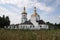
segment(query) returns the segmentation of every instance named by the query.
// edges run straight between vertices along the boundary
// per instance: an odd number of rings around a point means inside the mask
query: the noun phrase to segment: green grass
[[[0,29],[0,40],[60,40],[60,30],[39,30],[39,31],[37,30],[33,31],[35,30],[30,31],[32,30],[17,30],[11,29],[13,30],[5,29]]]

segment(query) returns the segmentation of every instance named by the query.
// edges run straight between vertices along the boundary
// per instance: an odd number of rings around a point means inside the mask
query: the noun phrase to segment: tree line
[[[48,22],[45,23],[48,24],[50,30],[51,29],[60,29],[60,23],[57,24],[56,22],[55,24]]]
[[[10,20],[8,16],[4,17],[6,16],[4,15],[1,17],[0,15],[0,28],[4,28],[6,25],[6,27],[10,25]]]

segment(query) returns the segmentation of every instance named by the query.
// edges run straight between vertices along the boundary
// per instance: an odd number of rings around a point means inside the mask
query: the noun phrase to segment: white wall
[[[25,29],[34,30],[45,29],[49,29],[49,26],[44,24],[41,24],[35,27],[36,26],[31,25],[27,24],[29,25],[25,24],[27,25],[23,25],[13,26],[14,25],[8,26],[8,29]]]
[[[38,26],[41,26],[40,29],[49,29],[49,26],[45,24],[41,24]]]

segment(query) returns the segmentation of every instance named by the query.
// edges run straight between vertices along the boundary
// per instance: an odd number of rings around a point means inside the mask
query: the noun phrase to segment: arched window
[[[32,26],[29,27],[32,28]]]
[[[40,27],[42,27],[41,25]]]
[[[22,29],[22,26],[21,27]]]
[[[15,29],[15,26],[14,27]]]
[[[17,28],[20,28],[18,26],[17,24]]]
[[[12,27],[10,26],[9,26],[10,28]]]
[[[34,29],[34,26],[33,27]]]

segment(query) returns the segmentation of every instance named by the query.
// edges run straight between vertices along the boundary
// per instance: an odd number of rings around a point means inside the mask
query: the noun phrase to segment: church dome
[[[35,13],[30,16],[40,16],[36,13]]]
[[[28,14],[26,12],[22,12],[22,14]]]
[[[23,10],[22,14],[28,14],[25,12],[25,8],[24,6],[24,12]]]
[[[39,16],[36,12],[36,7],[34,7],[34,13],[30,16]]]
[[[34,7],[34,12],[31,16],[31,20],[38,21],[40,20],[40,16],[38,15],[36,11],[36,7]]]

